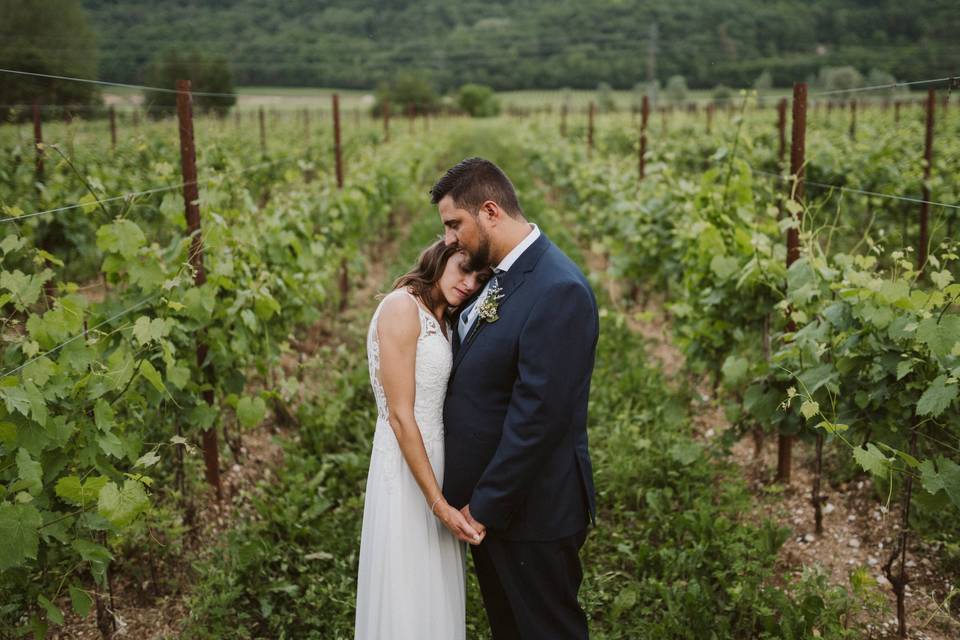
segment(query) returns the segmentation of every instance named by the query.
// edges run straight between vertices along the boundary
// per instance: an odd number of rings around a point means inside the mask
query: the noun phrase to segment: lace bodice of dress
[[[434,316],[430,313],[408,292],[404,292],[416,301],[420,323],[420,332],[417,344],[415,371],[415,398],[414,413],[425,442],[443,437],[443,425],[442,416],[447,384],[452,366],[452,350],[446,334]],[[377,437],[384,426],[389,431],[387,401],[380,377],[380,352],[377,328],[378,318],[385,299],[378,306],[371,320],[367,338],[368,361],[371,384],[375,395],[378,413]],[[396,447],[396,437],[390,432],[386,442],[376,442],[382,438],[375,437],[375,447],[379,444],[389,446],[389,440]]]

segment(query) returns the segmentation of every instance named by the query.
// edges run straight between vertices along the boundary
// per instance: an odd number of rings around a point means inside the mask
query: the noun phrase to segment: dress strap
[[[443,337],[449,341],[447,333],[437,320],[433,313],[426,309],[418,298],[404,287],[403,291],[413,299],[419,310],[421,319],[422,335],[432,335],[439,332],[443,334]]]

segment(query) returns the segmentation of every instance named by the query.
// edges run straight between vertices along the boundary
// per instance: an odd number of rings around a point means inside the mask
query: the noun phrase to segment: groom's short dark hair
[[[514,218],[521,218],[523,214],[513,185],[504,172],[494,162],[478,157],[471,157],[463,160],[448,170],[430,190],[432,204],[436,204],[449,194],[458,208],[465,209],[475,215],[479,213],[479,207],[486,201],[491,200],[495,202],[509,215]]]

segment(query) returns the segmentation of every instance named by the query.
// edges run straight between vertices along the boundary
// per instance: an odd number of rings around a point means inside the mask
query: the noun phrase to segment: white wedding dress
[[[374,313],[368,331],[367,344],[370,378],[376,400],[378,413],[366,486],[359,561],[355,640],[465,640],[465,545],[456,539],[432,513],[402,454],[388,420],[388,407],[379,375],[380,358],[377,324],[382,302]],[[452,364],[452,350],[446,334],[433,315],[417,302],[420,326],[416,355],[415,382],[415,415],[431,465],[439,483],[443,483],[444,449],[443,405]]]

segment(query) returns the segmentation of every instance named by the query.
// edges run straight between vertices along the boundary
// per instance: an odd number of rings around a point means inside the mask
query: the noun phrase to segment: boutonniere
[[[504,296],[502,289],[498,283],[494,283],[490,288],[484,300],[479,304],[478,311],[478,317],[483,320],[489,323],[493,323],[499,319],[498,313],[500,301]]]

